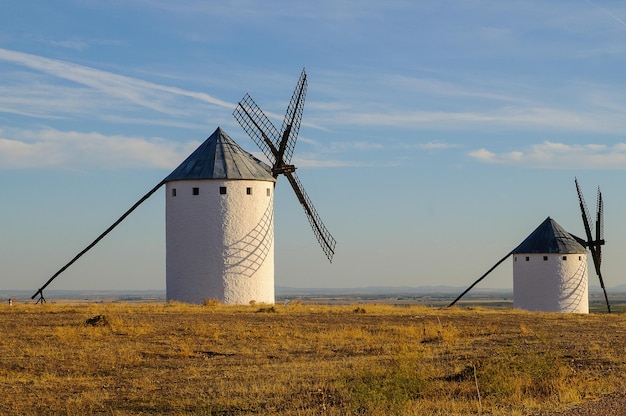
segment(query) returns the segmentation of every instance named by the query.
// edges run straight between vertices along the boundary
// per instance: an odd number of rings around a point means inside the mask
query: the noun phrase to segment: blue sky
[[[276,285],[296,287],[331,287],[451,285],[468,286],[550,216],[573,234],[584,235],[574,183],[578,176],[591,211],[595,211],[596,185],[602,187],[606,217],[603,271],[608,287],[626,283],[622,253],[626,250],[625,192],[626,144],[626,78],[626,5],[617,1],[396,1],[236,2],[139,0],[111,1],[7,1],[0,8],[0,173],[3,198],[0,207],[0,289],[36,289],[164,177],[219,126],[249,152],[259,152],[231,115],[235,105],[247,91],[279,127],[302,67],[306,67],[309,85],[302,126],[293,159],[299,176],[323,220],[338,241],[333,264],[327,262],[287,181],[279,180],[276,193]],[[161,189],[102,242],[55,281],[50,289],[165,289],[164,195]],[[512,287],[512,262],[502,264],[481,287]]]

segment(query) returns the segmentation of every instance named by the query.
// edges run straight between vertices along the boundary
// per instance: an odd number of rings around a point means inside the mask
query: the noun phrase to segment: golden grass
[[[554,409],[624,389],[626,315],[565,315],[482,309],[437,309],[420,306],[400,307],[378,305],[326,306],[298,304],[271,307],[256,305],[232,307],[209,301],[203,307],[180,304],[148,304],[30,305],[0,306],[0,414],[38,415],[43,414],[85,415],[186,414],[214,415],[261,414],[306,415],[387,414],[410,415],[524,415],[545,409]],[[101,317],[88,325],[87,319]]]

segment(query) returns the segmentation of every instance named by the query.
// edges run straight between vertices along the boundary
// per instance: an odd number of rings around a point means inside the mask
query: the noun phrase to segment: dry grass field
[[[561,315],[478,308],[443,309],[421,306],[357,305],[329,306],[293,303],[283,306],[252,305],[243,307],[229,307],[209,302],[203,306],[119,303],[75,305],[0,305],[0,415],[35,415],[48,414],[81,415],[97,414],[112,415],[164,414],[231,415],[248,414],[279,415],[525,415],[547,410],[556,410],[626,389],[626,314]]]

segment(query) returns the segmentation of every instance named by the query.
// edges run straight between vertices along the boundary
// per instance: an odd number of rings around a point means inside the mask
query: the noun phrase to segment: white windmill
[[[268,166],[240,148],[222,129],[218,129],[166,178],[166,287],[167,299],[199,304],[208,299],[215,299],[228,304],[244,304],[253,301],[264,303],[274,303],[274,252],[273,195],[275,179]]]
[[[518,308],[533,311],[577,313],[589,313],[588,292],[587,250],[581,243],[585,243],[566,231],[552,218],[548,217],[545,221],[534,230],[520,245],[513,250],[513,282],[514,306]]]
[[[575,180],[587,240],[583,240],[566,231],[555,221],[549,217],[523,241],[493,266],[452,302],[449,306],[453,306],[467,293],[510,256],[513,255],[514,306],[523,309],[535,311],[575,313],[589,313],[587,246],[591,252],[594,266],[604,293],[608,313],[611,311],[600,267],[601,259],[601,246],[605,243],[603,233],[603,202],[601,193],[598,188],[598,198],[596,222],[596,234],[594,239],[591,230],[591,220],[577,180]]]
[[[324,225],[295,173],[295,166],[290,163],[300,126],[307,86],[306,74],[303,70],[287,110],[280,134],[247,93],[237,107],[233,115],[260,148],[271,163],[270,167],[239,147],[220,127],[168,176],[152,189],[88,246],[52,276],[32,297],[40,296],[38,302],[45,302],[43,291],[54,279],[94,246],[163,185],[166,185],[166,279],[167,299],[199,304],[208,298],[231,304],[245,304],[251,302],[274,303],[274,213],[273,206],[274,186],[279,175],[285,175],[304,209],[315,235],[328,259],[332,260],[336,242]]]

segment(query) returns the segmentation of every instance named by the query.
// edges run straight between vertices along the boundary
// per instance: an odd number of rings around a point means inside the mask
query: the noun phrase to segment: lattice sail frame
[[[301,123],[308,83],[304,68],[294,91],[284,118],[281,130],[283,132],[289,132],[285,147],[283,154],[283,159],[287,164],[290,163],[294,150]]]
[[[290,172],[285,174],[304,209],[313,231],[324,253],[331,262],[333,257],[336,244],[336,240],[331,234],[323,223],[320,216],[315,209],[309,197],[304,190],[304,188],[301,183],[295,172]]]
[[[257,145],[273,166],[276,162],[276,148],[275,143],[280,140],[280,134],[271,121],[266,116],[250,96],[247,93],[239,103],[233,114],[235,118],[250,137]]]

